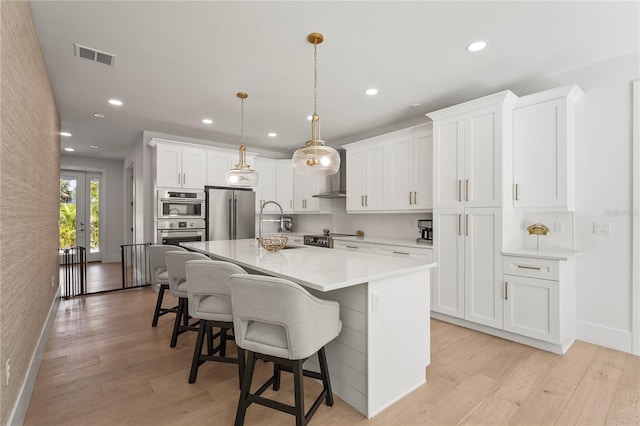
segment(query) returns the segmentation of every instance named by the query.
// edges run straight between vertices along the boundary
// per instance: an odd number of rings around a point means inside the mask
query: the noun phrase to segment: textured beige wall
[[[58,281],[58,221],[59,209],[60,121],[28,3],[23,1],[0,1],[0,201],[0,424],[6,425],[26,376],[27,369],[56,293]],[[8,387],[5,375],[5,362],[10,358],[11,367],[10,381]]]

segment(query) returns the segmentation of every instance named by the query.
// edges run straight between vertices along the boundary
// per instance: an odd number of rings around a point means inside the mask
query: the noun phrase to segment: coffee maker
[[[433,245],[433,234],[432,219],[424,219],[422,220],[418,220],[418,227],[420,230],[421,237],[416,239],[416,242],[420,244]]]

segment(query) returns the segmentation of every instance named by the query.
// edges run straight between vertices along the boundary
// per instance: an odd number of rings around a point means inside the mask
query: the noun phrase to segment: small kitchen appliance
[[[418,220],[418,228],[420,229],[420,233],[421,237],[416,239],[416,242],[420,244],[433,245],[433,227],[431,219],[424,219],[422,220]]]

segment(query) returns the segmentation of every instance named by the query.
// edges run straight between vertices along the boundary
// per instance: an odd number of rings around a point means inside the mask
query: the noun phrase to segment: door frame
[[[99,199],[99,214],[101,219],[106,219],[106,200],[108,176],[106,169],[85,167],[72,166],[61,164],[60,167],[60,174],[64,170],[76,172],[93,173],[98,173],[102,175],[101,180]],[[99,245],[100,251],[100,262],[102,262],[105,255],[106,240],[107,232],[107,220],[101,220],[99,235],[100,241]],[[87,257],[89,253],[89,248],[87,248]],[[87,198],[90,196],[87,193]]]
[[[631,215],[632,215],[632,327],[632,353],[636,355],[640,355],[640,79],[633,81],[633,105],[632,109],[633,121],[632,125],[633,127],[633,146],[632,150],[633,164],[632,192],[633,196]]]

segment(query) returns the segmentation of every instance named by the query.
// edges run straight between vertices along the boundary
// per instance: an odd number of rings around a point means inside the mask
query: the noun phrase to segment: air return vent
[[[113,66],[116,58],[116,56],[112,54],[81,45],[76,43],[74,44],[75,48],[75,56],[104,64],[106,65]]]

